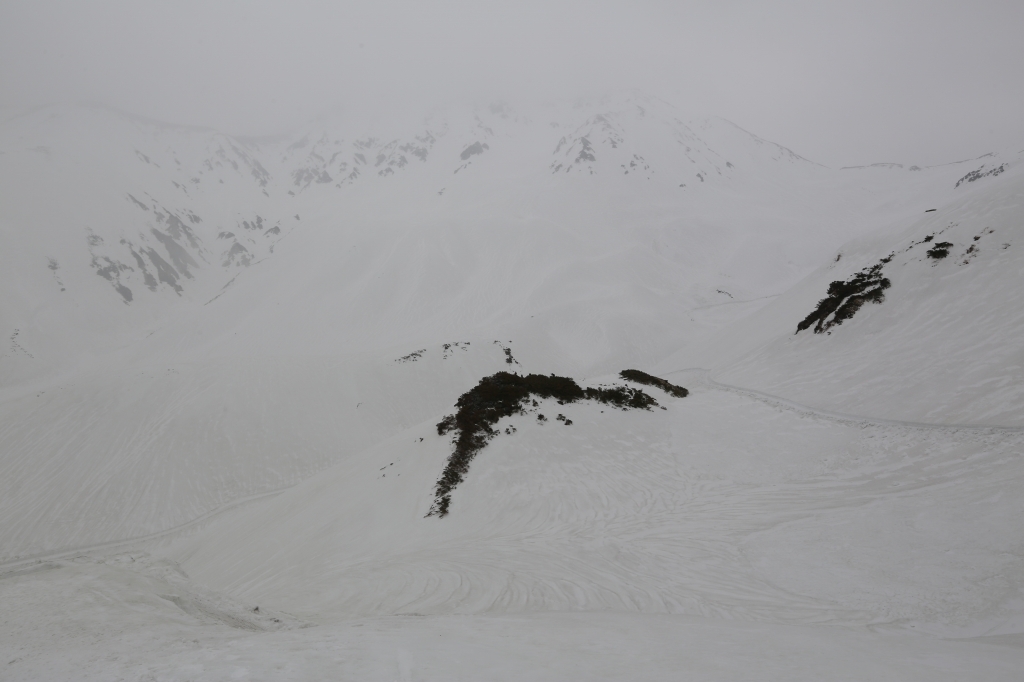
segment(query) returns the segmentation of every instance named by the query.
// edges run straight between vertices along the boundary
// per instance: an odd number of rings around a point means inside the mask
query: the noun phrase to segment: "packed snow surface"
[[[48,107],[0,124],[0,336],[0,679],[711,680],[1018,680],[1024,663],[1024,308],[1024,180],[1018,155],[992,155],[944,166],[827,169],[720,119],[692,120],[658,99],[632,96],[520,109],[506,104],[368,121],[324,119],[289,137],[256,140],[167,125],[96,108]],[[501,370],[571,376],[583,386],[626,385],[617,372],[638,368],[690,389],[684,399],[644,385],[660,405],[646,411],[543,399],[495,425],[497,434],[475,457],[444,518],[426,517],[453,443],[435,425],[478,380]],[[851,304],[821,333],[797,327],[837,283],[875,266],[890,284],[881,297]]]

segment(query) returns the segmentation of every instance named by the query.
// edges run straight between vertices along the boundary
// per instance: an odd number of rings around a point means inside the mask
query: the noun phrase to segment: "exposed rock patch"
[[[882,267],[891,260],[891,255],[876,264],[857,273],[847,281],[835,280],[829,286],[826,298],[821,299],[814,310],[802,321],[798,324],[796,334],[814,325],[814,333],[822,333],[850,318],[867,302],[882,303],[885,297],[883,292],[892,286],[890,280],[882,275]]]
[[[435,499],[427,516],[443,517],[448,514],[453,490],[463,481],[472,460],[485,445],[500,432],[492,428],[501,418],[525,413],[528,405],[538,406],[531,396],[556,399],[560,405],[586,400],[593,400],[625,409],[649,409],[659,403],[641,390],[619,386],[615,387],[581,388],[572,378],[534,374],[523,376],[506,372],[499,372],[481,380],[476,387],[460,396],[456,404],[457,412],[443,418],[437,425],[438,435],[444,435],[455,430],[453,451],[435,487]],[[547,418],[539,414],[537,419],[542,424]]]

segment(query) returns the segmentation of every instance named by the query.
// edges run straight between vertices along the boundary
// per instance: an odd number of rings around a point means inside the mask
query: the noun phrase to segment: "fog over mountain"
[[[894,4],[830,10],[806,3],[629,4],[227,3],[8,4],[0,30],[0,294],[0,679],[313,680],[807,679],[1017,680],[1024,662],[1024,533],[1021,529],[1024,437],[1024,163],[1016,5]]]
[[[504,98],[522,105],[535,100],[559,100],[638,88],[668,100],[695,116],[719,115],[830,167],[877,163],[936,164],[1024,146],[1018,122],[1024,109],[1024,88],[1016,72],[1024,56],[1018,36],[1024,13],[1020,3],[989,0],[966,4],[942,0],[867,1],[842,5],[790,0],[768,4],[750,0],[694,1],[472,3],[453,0],[425,3],[386,0],[374,3],[305,1],[127,2],[123,0],[22,2],[5,2],[0,30],[0,109],[14,114],[42,104],[70,101],[100,103],[161,120],[212,127],[229,134],[254,135],[289,132],[329,110],[366,111],[371,114]]]

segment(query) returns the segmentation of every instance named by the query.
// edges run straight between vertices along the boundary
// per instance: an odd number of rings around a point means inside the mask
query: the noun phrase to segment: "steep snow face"
[[[1024,356],[1018,340],[1024,332],[1024,313],[1019,302],[1024,263],[1021,205],[1024,198],[1024,172],[1018,164],[1003,164],[1006,173],[977,178],[975,184],[956,183],[950,200],[896,230],[888,229],[841,247],[829,264],[723,337],[714,352],[703,356],[716,367],[715,378],[726,383],[739,384],[836,411],[923,422],[1024,426]],[[835,300],[853,315],[844,321],[842,310],[828,317],[827,332],[797,331],[799,323],[825,294],[830,282],[845,280],[866,268],[874,268],[892,284],[878,301]]]

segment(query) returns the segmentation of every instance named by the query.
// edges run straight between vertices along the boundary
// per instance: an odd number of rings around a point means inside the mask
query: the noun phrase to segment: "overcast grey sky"
[[[379,106],[424,108],[450,100],[501,97],[510,101],[590,94],[635,87],[664,97],[693,112],[719,114],[760,135],[832,167],[884,161],[929,164],[1024,147],[1024,0],[891,0],[754,2],[749,0],[593,2],[516,0],[507,2],[399,1],[352,2],[239,0],[107,1],[0,0],[0,106],[7,113],[59,100],[99,102],[168,121],[207,125],[233,133],[258,134],[288,130],[331,108],[369,102]]]

